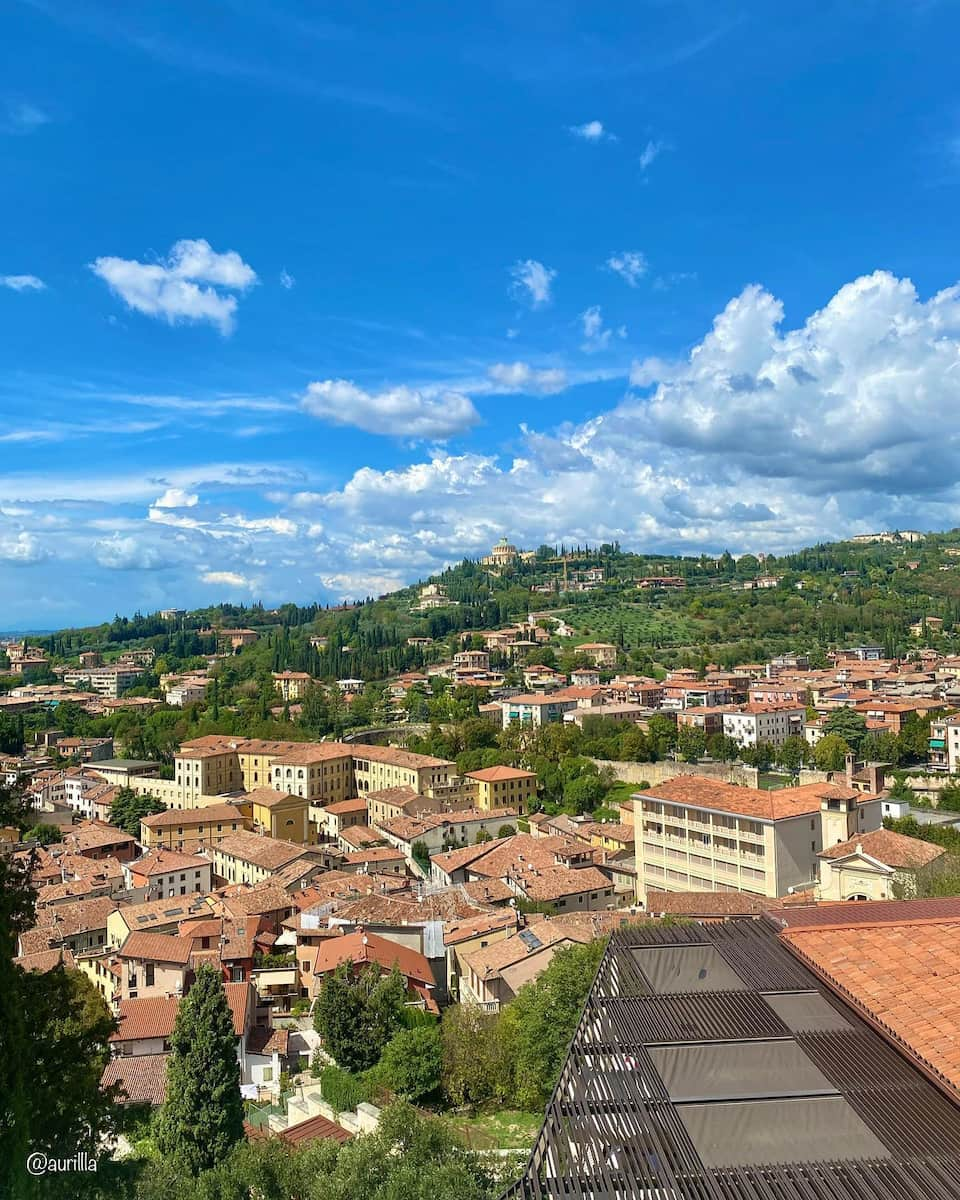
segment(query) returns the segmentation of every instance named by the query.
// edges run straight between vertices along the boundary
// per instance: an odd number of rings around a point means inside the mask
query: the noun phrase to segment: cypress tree
[[[168,1068],[167,1098],[161,1111],[157,1139],[161,1150],[177,1157],[195,1174],[217,1165],[243,1136],[243,1108],[240,1090],[240,1074],[233,1020],[221,977],[211,966],[200,966],[192,988],[181,1002],[171,1037],[171,1055]]]

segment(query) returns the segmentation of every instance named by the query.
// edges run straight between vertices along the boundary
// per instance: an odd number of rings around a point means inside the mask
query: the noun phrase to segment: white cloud
[[[488,375],[499,390],[509,393],[553,394],[564,390],[568,385],[567,373],[560,368],[536,369],[525,362],[497,363],[488,368]]]
[[[617,274],[631,287],[637,287],[641,278],[647,273],[648,265],[645,255],[638,251],[624,251],[611,255],[606,261],[606,268]]]
[[[302,398],[302,407],[310,414],[332,424],[355,427],[371,433],[397,437],[422,438],[442,440],[467,430],[479,422],[480,418],[472,402],[466,395],[453,391],[428,392],[405,386],[398,386],[376,393],[366,391],[351,381],[339,379],[311,382]]]
[[[37,106],[29,102],[9,100],[3,105],[3,115],[0,119],[0,132],[13,135],[24,135],[32,133],[49,123],[51,119],[49,115]]]
[[[298,528],[295,522],[287,518],[276,516],[261,518],[248,518],[238,515],[220,515],[219,525],[230,527],[249,532],[268,532],[277,536],[292,537],[296,535]]]
[[[158,547],[143,544],[135,537],[116,534],[94,544],[94,557],[99,565],[109,570],[152,570],[169,564]]]
[[[613,337],[625,338],[627,334],[626,326],[620,326],[615,330],[604,327],[600,306],[592,306],[581,314],[584,341],[580,348],[587,353],[592,353],[608,349]]]
[[[40,563],[49,556],[36,537],[30,531],[21,531],[14,534],[0,535],[0,562],[10,565],[19,566],[26,566]]]
[[[611,141],[618,141],[617,137],[606,129],[600,120],[592,120],[582,124],[568,127],[570,134],[588,142]]]
[[[181,488],[168,488],[162,495],[153,502],[153,507],[163,509],[187,508],[196,506],[200,497],[195,493],[190,493]]]
[[[44,290],[46,286],[43,280],[32,274],[9,274],[0,276],[0,286],[16,291]]]
[[[217,326],[224,336],[232,332],[237,305],[236,292],[243,292],[257,281],[256,272],[234,251],[216,253],[205,239],[184,239],[175,243],[168,258],[156,263],[147,263],[110,256],[98,258],[89,266],[129,307],[146,315],[164,319],[171,324],[182,322],[208,322]]]
[[[256,586],[255,582],[244,575],[233,571],[207,571],[200,574],[201,583],[209,585],[251,589]]]
[[[558,273],[535,259],[520,260],[509,269],[512,281],[511,288],[513,294],[525,300],[533,308],[538,308],[550,303],[552,283]]]
[[[279,279],[281,285],[284,289],[289,290],[295,286],[296,280],[290,273],[283,269],[280,274]]]
[[[659,141],[650,140],[647,143],[638,160],[641,170],[647,171],[653,163],[666,148],[665,144]]]

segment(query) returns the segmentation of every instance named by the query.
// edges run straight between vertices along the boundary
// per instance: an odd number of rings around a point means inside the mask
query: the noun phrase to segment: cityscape
[[[221,0],[205,6],[19,0],[3,16],[0,140],[4,153],[0,466],[0,1200],[960,1200],[960,445],[945,420],[960,393],[956,196],[960,178],[955,59],[960,13],[948,0],[773,7],[750,0],[645,0],[632,6],[562,0],[473,8]]]

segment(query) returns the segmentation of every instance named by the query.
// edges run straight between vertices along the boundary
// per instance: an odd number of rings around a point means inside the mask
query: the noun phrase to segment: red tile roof
[[[128,934],[117,953],[118,957],[124,958],[186,965],[189,961],[192,949],[192,939],[176,937],[160,934],[134,931]]]
[[[942,847],[886,829],[882,828],[877,830],[858,834],[845,841],[828,847],[819,853],[819,857],[834,860],[841,859],[861,852],[890,867],[897,868],[917,869],[929,864],[947,852]]]
[[[321,1138],[331,1139],[341,1143],[351,1140],[353,1135],[342,1127],[322,1116],[317,1115],[308,1119],[281,1132],[281,1139],[295,1146]]]
[[[107,1065],[101,1077],[101,1088],[105,1089],[116,1083],[120,1083],[123,1093],[120,1098],[128,1103],[148,1103],[155,1107],[163,1103],[166,1093],[168,1054],[125,1056],[113,1058]]]
[[[466,772],[466,777],[484,782],[507,781],[525,779],[537,779],[536,773],[508,766],[499,765],[492,767]]]
[[[435,981],[427,959],[418,952],[373,933],[364,932],[362,928],[353,933],[326,940],[317,947],[314,968],[314,974],[325,974],[336,969],[341,964],[347,962],[360,965],[374,963],[389,971],[396,965],[405,977],[433,986]]]
[[[118,1031],[110,1036],[110,1042],[146,1039],[168,1038],[172,1032],[179,1006],[179,996],[159,996],[121,1000],[118,1011]]]
[[[635,795],[644,801],[655,800],[763,820],[778,820],[820,812],[822,799],[845,799],[864,804],[878,798],[873,794],[857,792],[844,786],[825,783],[816,783],[774,790],[752,789],[699,776],[680,776]]]

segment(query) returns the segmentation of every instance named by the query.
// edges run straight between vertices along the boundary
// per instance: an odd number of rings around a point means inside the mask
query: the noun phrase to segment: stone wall
[[[752,788],[759,787],[759,770],[740,763],[705,763],[693,764],[664,760],[652,763],[616,761],[593,759],[599,768],[610,767],[617,779],[625,782],[638,783],[645,781],[654,786],[680,776],[699,776]]]

